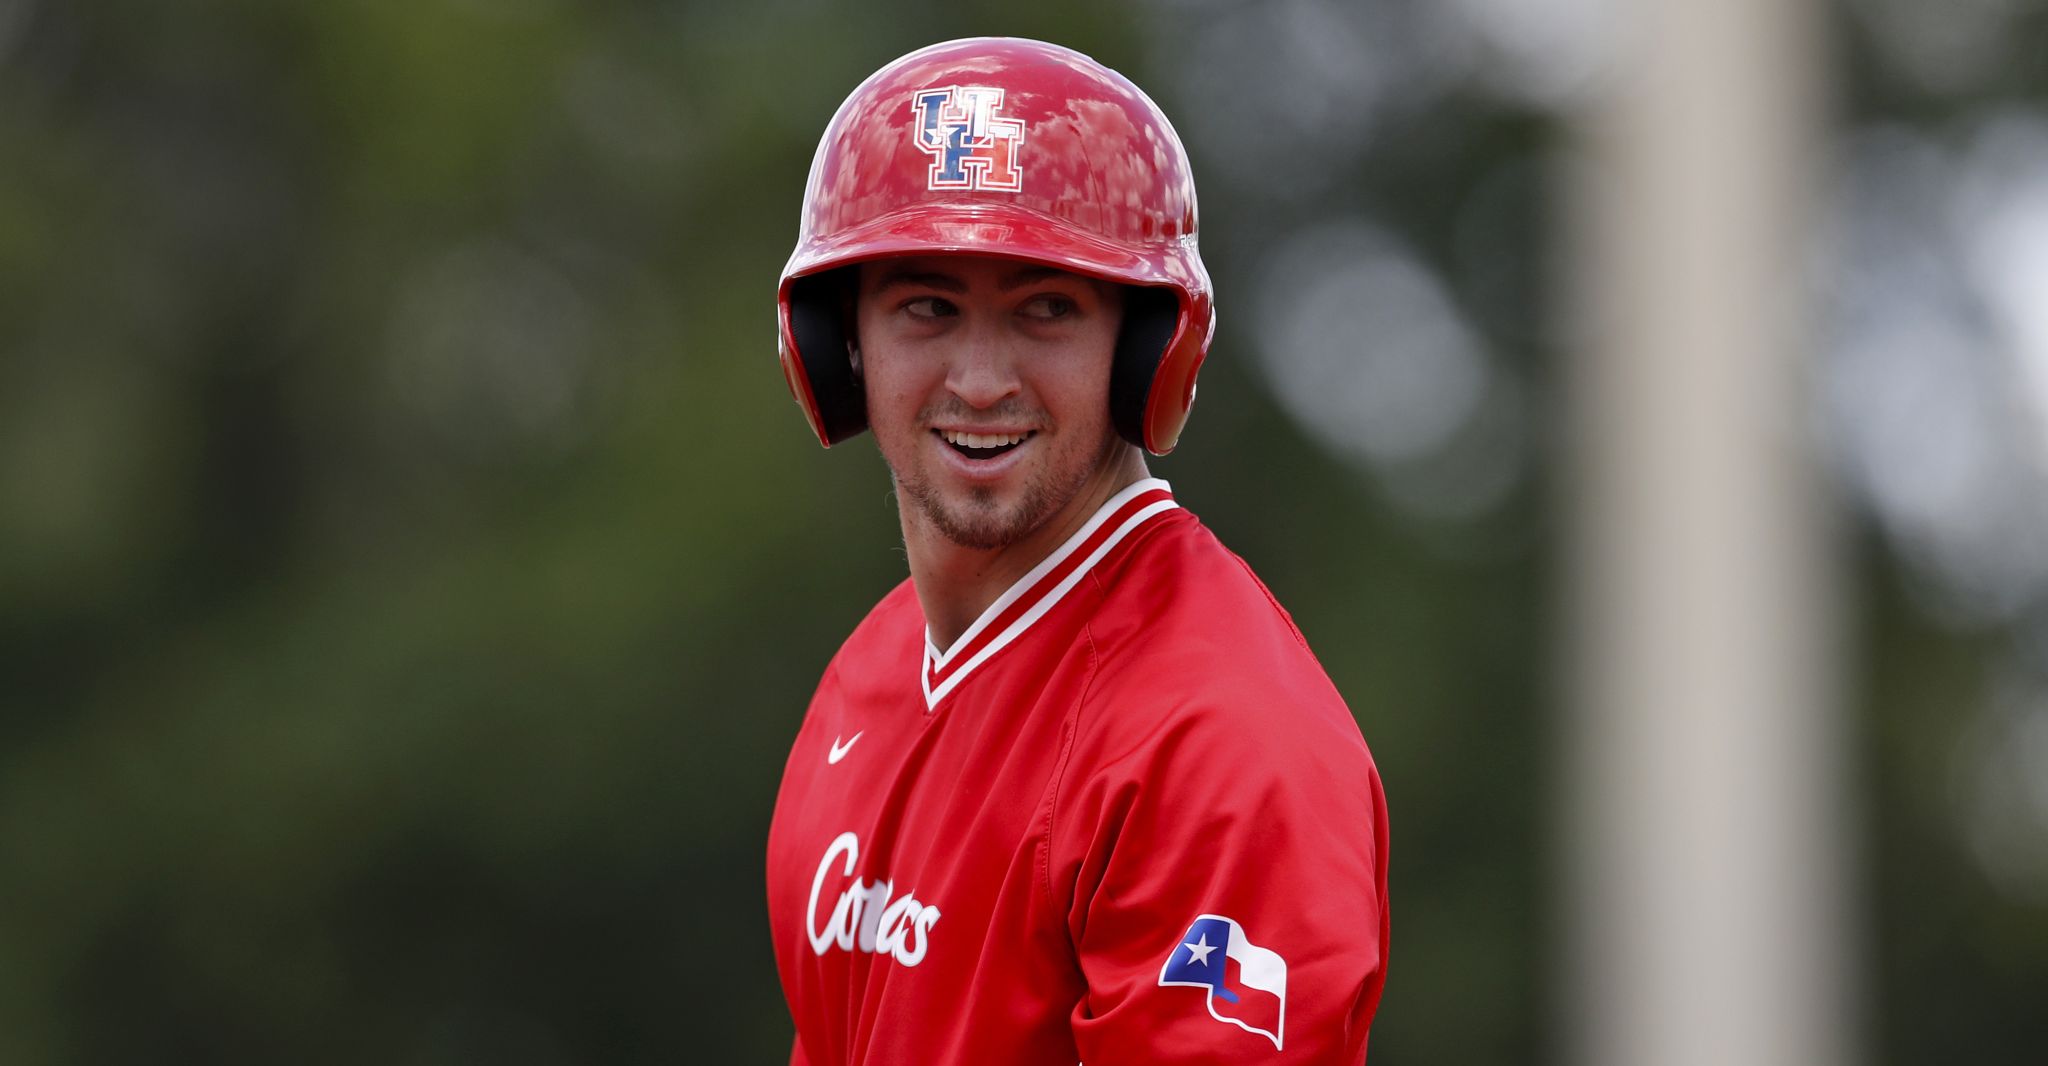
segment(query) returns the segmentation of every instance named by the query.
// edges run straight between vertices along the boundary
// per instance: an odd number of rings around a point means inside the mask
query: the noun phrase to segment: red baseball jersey
[[[1013,1063],[1353,1063],[1362,1061],[1388,955],[1387,820],[1380,778],[1353,718],[1288,616],[1246,566],[1152,479],[1133,484],[990,606],[948,650],[933,648],[911,584],[898,585],[863,621],[829,665],[791,750],[768,843],[768,895],[776,961],[798,1031],[792,1063],[896,1065]]]

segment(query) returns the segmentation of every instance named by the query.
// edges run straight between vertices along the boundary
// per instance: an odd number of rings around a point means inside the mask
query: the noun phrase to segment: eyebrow
[[[955,275],[937,271],[918,271],[899,267],[892,268],[877,281],[873,291],[881,292],[897,286],[925,287],[953,294],[964,294],[967,290],[967,284]],[[1045,279],[1069,274],[1058,268],[1041,265],[1027,265],[1002,277],[998,282],[998,290],[1008,292]]]
[[[1024,267],[1004,277],[997,283],[1000,290],[1006,292],[1047,279],[1067,275],[1066,271],[1050,266],[1035,265]]]

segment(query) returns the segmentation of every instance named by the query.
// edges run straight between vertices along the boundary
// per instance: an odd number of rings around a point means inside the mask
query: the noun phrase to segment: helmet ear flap
[[[1148,448],[1145,425],[1150,396],[1171,343],[1179,329],[1181,315],[1180,296],[1174,289],[1146,286],[1125,287],[1122,321],[1113,360],[1110,387],[1110,409],[1112,424],[1120,436],[1141,448]]]
[[[856,268],[848,267],[790,279],[787,292],[789,324],[801,370],[807,380],[819,433],[829,447],[867,429],[864,387],[854,365],[850,326],[852,289]]]

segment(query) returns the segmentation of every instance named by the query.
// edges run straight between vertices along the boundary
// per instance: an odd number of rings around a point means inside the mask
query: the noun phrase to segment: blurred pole
[[[1567,829],[1567,1061],[1594,1066],[1841,1066],[1856,1056],[1849,1030],[1847,828],[1829,511],[1808,417],[1810,236],[1822,133],[1823,7],[1814,0],[1623,0],[1612,78],[1588,99],[1577,128],[1582,155],[1570,193],[1578,255],[1574,280],[1571,614],[1564,798]]]

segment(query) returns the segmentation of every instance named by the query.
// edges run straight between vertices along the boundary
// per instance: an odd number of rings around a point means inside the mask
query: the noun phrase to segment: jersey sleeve
[[[1087,990],[1073,1014],[1072,1029],[1083,1063],[1362,1063],[1369,1025],[1377,1006],[1387,958],[1386,809],[1379,777],[1355,725],[1342,707],[1331,713],[1297,716],[1245,708],[1181,708],[1162,718],[1133,749],[1087,773],[1069,794],[1049,833],[1049,881],[1056,905],[1063,904]]]

